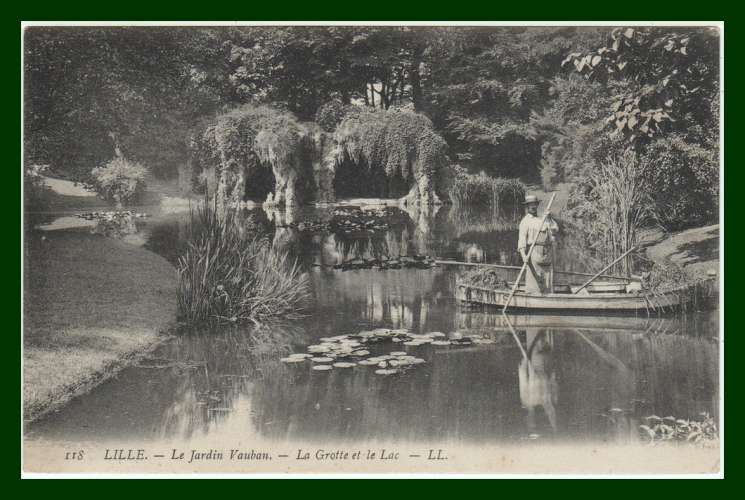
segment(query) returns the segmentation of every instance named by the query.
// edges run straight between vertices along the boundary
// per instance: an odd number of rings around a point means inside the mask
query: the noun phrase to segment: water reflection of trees
[[[482,259],[492,262],[515,264],[516,260],[517,226],[516,220],[502,218],[492,219],[490,210],[476,209],[463,210],[455,207],[406,207],[392,218],[386,230],[367,233],[347,233],[343,232],[319,233],[300,231],[296,228],[297,223],[305,220],[318,221],[329,220],[331,216],[328,210],[307,209],[293,212],[292,216],[277,210],[267,212],[269,221],[273,222],[273,239],[276,249],[292,251],[306,265],[333,265],[345,260],[365,258],[396,257],[400,255],[427,255],[471,260],[468,255],[475,252]]]
[[[220,443],[222,438],[298,440],[405,440],[425,442],[503,442],[539,434],[541,439],[634,441],[642,417],[653,414],[695,419],[702,410],[718,415],[718,343],[710,337],[685,335],[676,328],[658,331],[516,326],[517,337],[525,348],[530,366],[506,328],[488,327],[495,343],[464,348],[437,349],[422,345],[415,353],[428,362],[407,374],[390,378],[374,375],[374,369],[333,370],[329,373],[311,372],[309,362],[299,366],[282,364],[278,358],[311,342],[309,336],[349,333],[362,329],[351,314],[346,322],[326,311],[295,329],[280,324],[251,332],[232,329],[205,335],[183,335],[163,347],[140,366],[124,371],[116,381],[103,386],[37,427],[38,432],[74,439],[94,433],[101,438],[143,439],[148,437],[179,440],[206,436]],[[447,318],[432,316],[445,308],[431,307],[416,320],[411,300],[404,299],[400,324],[420,323],[419,331],[445,330]],[[375,347],[385,353],[401,347],[388,344]],[[356,296],[367,305],[367,293],[361,290]],[[380,321],[396,323],[396,315],[392,314]],[[388,284],[392,291],[405,285]]]
[[[302,340],[302,334],[298,328],[285,324],[256,326],[250,330],[235,328],[222,330],[215,333],[197,333],[184,335],[164,348],[158,355],[173,365],[173,369],[179,372],[175,386],[169,404],[162,413],[158,427],[158,436],[162,438],[188,438],[220,431],[220,427],[227,423],[237,426],[244,432],[252,427],[251,420],[255,417],[245,396],[252,386],[267,378],[281,377],[281,368],[278,364],[278,358],[288,353],[293,345]]]
[[[446,298],[448,287],[448,277],[440,270],[406,270],[375,272],[357,271],[326,273],[315,273],[312,277],[312,284],[316,301],[314,317],[319,318],[319,327],[321,331],[331,333],[334,329],[370,326],[388,326],[408,328],[420,331],[430,328],[442,328],[443,324],[448,325],[452,324],[453,303]],[[328,321],[329,316],[335,318],[333,323]],[[314,318],[307,319],[312,322]]]

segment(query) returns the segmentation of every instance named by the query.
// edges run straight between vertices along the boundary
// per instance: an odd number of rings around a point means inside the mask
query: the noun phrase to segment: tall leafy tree
[[[90,170],[115,156],[124,155],[142,160],[156,171],[172,169],[183,157],[183,132],[197,116],[218,108],[228,88],[215,67],[222,58],[209,57],[221,51],[219,44],[210,32],[181,29],[127,28],[101,28],[33,27],[25,31],[24,84],[26,159],[32,162],[48,163],[58,170],[76,173],[77,177],[85,177]]]

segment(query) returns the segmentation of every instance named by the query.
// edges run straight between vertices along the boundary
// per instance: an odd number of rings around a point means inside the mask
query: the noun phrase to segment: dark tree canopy
[[[665,150],[670,158],[701,158],[700,150],[717,152],[719,140],[719,34],[716,29],[683,27],[474,27],[344,26],[244,26],[236,27],[30,27],[24,32],[25,152],[27,163],[50,164],[56,174],[85,179],[93,169],[120,155],[141,164],[157,175],[170,176],[188,161],[189,139],[217,117],[243,104],[286,111],[299,123],[314,121],[327,133],[347,129],[347,155],[364,153],[383,162],[385,171],[407,174],[417,163],[402,159],[413,153],[385,130],[399,130],[386,118],[364,110],[405,110],[418,112],[399,132],[430,129],[445,141],[449,168],[522,179],[551,185],[581,179],[609,154],[631,147],[638,155]],[[350,127],[364,116],[373,138],[356,135]],[[385,157],[369,141],[391,141]],[[356,118],[350,110],[365,111]]]

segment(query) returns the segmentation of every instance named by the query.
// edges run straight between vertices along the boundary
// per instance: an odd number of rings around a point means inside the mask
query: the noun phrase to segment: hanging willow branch
[[[347,114],[338,126],[335,133],[335,139],[338,145],[336,162],[342,162],[345,155],[358,164],[377,165],[382,167],[388,177],[398,175],[405,179],[412,177],[417,178],[423,175],[430,175],[445,163],[447,146],[445,141],[434,131],[432,123],[428,118],[420,114],[398,110],[383,110],[365,109],[357,112]]]

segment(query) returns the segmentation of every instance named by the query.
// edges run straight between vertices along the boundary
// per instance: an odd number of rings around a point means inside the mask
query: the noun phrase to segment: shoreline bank
[[[168,338],[176,320],[176,272],[172,265],[154,253],[118,240],[76,231],[29,232],[25,236],[24,248],[23,419],[27,423],[61,407],[75,397],[88,391],[137,361]]]
[[[645,248],[647,256],[653,261],[664,264],[672,264],[681,268],[691,279],[700,280],[712,277],[709,273],[713,271],[715,276],[719,279],[720,263],[719,245],[720,231],[719,224],[713,224],[668,234],[650,234],[644,239],[648,242]]]

